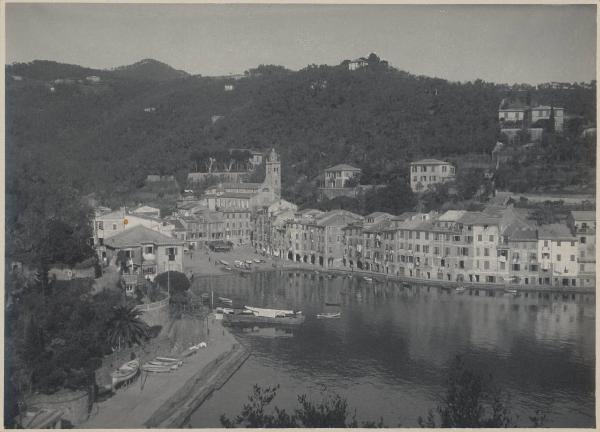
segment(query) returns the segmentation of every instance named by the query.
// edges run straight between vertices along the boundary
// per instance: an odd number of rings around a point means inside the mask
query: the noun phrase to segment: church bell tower
[[[273,148],[267,157],[265,168],[266,168],[264,185],[268,187],[270,191],[273,191],[274,199],[279,199],[281,196],[281,164],[278,153]]]

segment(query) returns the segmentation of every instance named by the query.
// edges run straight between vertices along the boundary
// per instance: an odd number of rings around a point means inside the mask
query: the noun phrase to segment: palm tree
[[[140,319],[142,312],[131,306],[118,306],[114,308],[113,313],[107,324],[108,341],[112,347],[116,347],[119,352],[123,343],[130,347],[134,344],[139,344],[148,338],[148,334],[149,328],[147,324]]]

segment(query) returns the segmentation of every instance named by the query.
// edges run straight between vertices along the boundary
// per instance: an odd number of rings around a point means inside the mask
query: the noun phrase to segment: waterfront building
[[[165,235],[143,226],[140,225],[127,229],[105,240],[105,248],[107,261],[121,266],[121,277],[126,289],[127,294],[132,295],[137,286],[141,286],[145,279],[153,280],[157,274],[167,271],[183,271],[183,249],[185,242]],[[121,259],[124,262],[116,262]]]
[[[448,162],[435,159],[424,159],[410,163],[410,183],[412,191],[417,193],[426,191],[430,185],[438,184],[454,180],[455,176],[455,167]]]
[[[129,228],[137,226],[142,226],[168,236],[173,236],[174,225],[168,221],[158,218],[133,214],[129,212],[124,208],[106,213],[101,211],[95,215],[93,223],[93,242],[98,254],[99,258],[103,260],[106,258],[106,250],[104,246],[105,240],[119,234]]]
[[[578,239],[574,236],[566,225],[558,224],[549,224],[538,227],[538,255],[541,259],[540,263],[541,269],[540,275],[541,281],[544,285],[563,286],[561,287],[573,286],[577,286],[578,270],[577,256],[579,245]]]
[[[596,238],[596,215],[595,211],[571,211],[568,217],[568,224],[572,232],[578,238],[578,248],[577,257],[579,286],[591,287],[595,287],[596,252],[595,248]]]
[[[541,283],[539,277],[540,271],[537,232],[534,226],[517,222],[512,224],[504,230],[501,243],[498,248],[505,247],[507,252],[507,265],[509,272],[509,276],[508,280],[511,284],[528,285],[538,285]]]
[[[252,228],[250,219],[251,214],[249,209],[226,208],[222,211],[225,224],[225,240],[232,242],[235,246],[250,245],[251,232]]]

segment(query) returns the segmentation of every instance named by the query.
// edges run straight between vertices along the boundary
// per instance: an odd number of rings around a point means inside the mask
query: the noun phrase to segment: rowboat
[[[218,297],[218,299],[221,303],[225,303],[231,305],[233,302],[234,301],[228,298],[222,297]]]
[[[340,306],[341,304],[342,303],[330,302],[325,302],[325,305],[330,306]]]
[[[317,318],[320,319],[328,319],[339,318],[341,317],[341,313],[339,312],[337,313],[323,313],[317,314]]]
[[[154,360],[152,361],[148,361],[150,362],[146,363],[152,366],[163,367],[167,367],[171,369],[172,370],[176,370],[179,366],[178,364],[174,363],[167,363]]]
[[[171,368],[167,366],[163,366],[153,365],[149,363],[144,363],[146,364],[142,365],[142,370],[146,372],[157,373],[164,373],[171,372]]]
[[[111,383],[113,391],[119,384],[132,380],[138,373],[139,371],[139,360],[131,360],[123,365],[115,371],[111,373],[112,383]]]

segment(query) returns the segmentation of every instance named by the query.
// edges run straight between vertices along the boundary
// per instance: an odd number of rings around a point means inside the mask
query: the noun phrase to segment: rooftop
[[[552,240],[575,240],[575,238],[572,234],[570,230],[566,225],[558,224],[549,224],[547,225],[543,225],[538,228],[538,238],[545,240],[545,239]]]
[[[106,246],[116,249],[130,247],[139,247],[140,245],[150,243],[158,245],[182,245],[184,242],[160,233],[140,225],[128,229],[105,240]]]
[[[359,171],[362,169],[351,166],[351,165],[346,164],[339,164],[332,167],[325,169],[325,171]]]
[[[459,219],[463,217],[465,213],[468,213],[464,210],[448,210],[440,216],[438,220],[441,222],[455,222],[459,221]]]
[[[571,211],[571,214],[574,220],[579,221],[596,221],[596,218],[595,211]]]
[[[437,165],[444,164],[448,164],[450,163],[445,161],[434,159],[422,159],[417,161],[411,162],[411,165],[416,164],[433,164]]]

